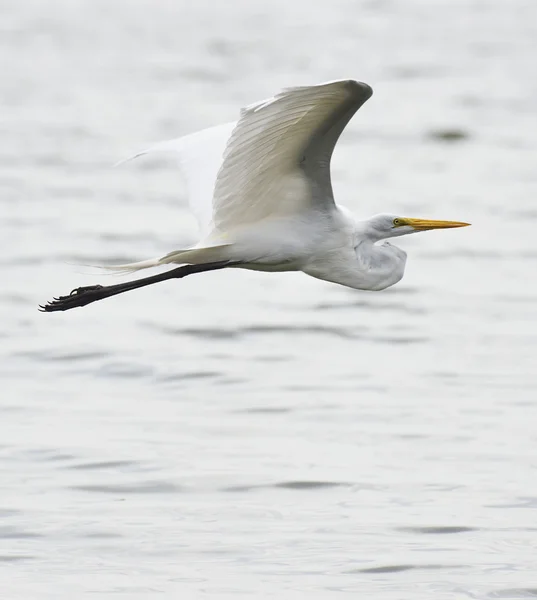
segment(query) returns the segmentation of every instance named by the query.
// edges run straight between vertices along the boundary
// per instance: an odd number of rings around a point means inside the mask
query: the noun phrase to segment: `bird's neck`
[[[373,246],[375,244],[379,242],[387,239],[386,232],[377,231],[370,226],[369,221],[359,221],[355,220],[354,223],[355,237],[358,242]]]
[[[369,285],[369,289],[376,290],[384,289],[398,282],[403,277],[406,261],[406,253],[401,249],[391,244],[387,243],[378,244],[383,238],[378,239],[363,239],[355,248],[356,257],[362,269],[366,270]]]

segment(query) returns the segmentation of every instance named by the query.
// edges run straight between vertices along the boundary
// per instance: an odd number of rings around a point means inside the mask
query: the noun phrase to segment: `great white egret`
[[[122,272],[130,272],[161,265],[178,264],[183,266],[153,276],[115,285],[81,287],[39,308],[47,312],[66,310],[161,281],[207,271],[231,267],[268,271],[300,271],[317,278],[361,290],[382,290],[398,282],[404,275],[406,252],[382,240],[426,230],[467,226],[465,222],[419,219],[383,213],[365,220],[356,220],[346,208],[335,203],[331,184],[330,163],[334,148],[343,130],[354,114],[372,96],[372,90],[367,84],[351,80],[340,80],[312,86],[285,89],[274,97],[253,104],[241,110],[238,121],[211,128],[177,139],[155,145],[137,156],[151,152],[172,151],[178,155],[187,184],[190,206],[200,224],[201,240],[195,247],[173,251],[161,258],[106,268]]]

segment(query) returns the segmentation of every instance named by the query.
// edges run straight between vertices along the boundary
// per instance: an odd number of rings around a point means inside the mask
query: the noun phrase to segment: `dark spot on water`
[[[180,373],[168,375],[161,375],[157,376],[157,380],[163,383],[187,380],[202,379],[208,379],[218,377],[222,375],[222,372],[210,371],[191,371],[193,372]]]
[[[0,562],[17,562],[27,560],[34,560],[36,557],[29,555],[0,555]]]
[[[280,489],[303,490],[308,490],[338,487],[351,487],[352,484],[340,482],[316,481],[291,481],[289,482],[281,482],[273,484],[245,485],[230,486],[221,489],[221,491],[228,492],[247,492],[257,490],[273,488]]]
[[[138,467],[140,464],[134,461],[126,461],[105,461],[101,462],[81,463],[67,466],[66,469],[79,470],[87,470],[118,469],[122,470],[130,467]]]
[[[412,570],[426,570],[445,569],[460,568],[457,566],[449,565],[427,564],[425,565],[392,565],[357,569],[347,572],[350,573],[369,573],[373,574],[378,573],[378,574],[385,573],[394,573]]]
[[[507,599],[520,598],[533,598],[537,597],[537,588],[513,588],[507,589],[499,590],[495,592],[491,592],[487,597],[494,598],[503,598]]]
[[[353,572],[370,573],[393,573],[405,571],[414,569],[415,567],[411,565],[395,565],[391,566],[384,566],[359,569]]]
[[[432,526],[428,527],[404,527],[396,528],[396,530],[408,533],[429,534],[449,534],[464,533],[478,530],[478,528],[469,527],[461,526]]]
[[[27,531],[21,530],[15,527],[4,526],[6,527],[0,527],[0,539],[29,539],[38,538],[42,536],[38,533]]]
[[[74,362],[91,360],[102,359],[108,356],[108,353],[102,352],[79,352],[81,353],[59,354],[52,354],[48,356],[48,360],[53,361],[70,362]]]
[[[142,482],[138,483],[130,484],[89,485],[84,485],[70,486],[70,489],[86,492],[112,494],[137,494],[170,493],[175,493],[185,491],[180,486],[167,482]]]
[[[445,129],[434,130],[428,133],[428,137],[433,140],[443,142],[450,143],[463,141],[469,138],[469,134],[465,131],[461,129],[453,128],[447,128]]]
[[[533,497],[520,497],[511,503],[491,504],[485,505],[492,508],[537,508],[537,498]]]
[[[40,361],[61,362],[73,362],[100,359],[107,357],[108,353],[96,351],[94,352],[86,352],[63,354],[65,353],[56,353],[46,350],[41,351],[23,351],[14,353],[15,356],[32,359],[36,359]]]
[[[265,487],[266,486],[255,486],[241,485],[238,485],[234,486],[229,486],[221,489],[220,491],[225,492],[247,492]]]
[[[297,490],[316,489],[324,488],[341,487],[347,487],[351,485],[347,483],[338,482],[320,481],[291,481],[289,482],[283,482],[275,484],[271,487]]]
[[[235,338],[239,336],[239,330],[213,329],[197,329],[191,328],[189,329],[168,329],[167,332],[173,335],[185,335],[204,339],[219,340]]]

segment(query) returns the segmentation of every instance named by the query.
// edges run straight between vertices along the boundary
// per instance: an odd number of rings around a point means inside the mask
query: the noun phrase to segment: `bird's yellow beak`
[[[413,227],[417,231],[421,231],[446,228],[453,228],[469,226],[471,224],[464,222],[437,220],[432,220],[409,218],[400,218],[400,223],[396,226],[404,226],[404,225]]]

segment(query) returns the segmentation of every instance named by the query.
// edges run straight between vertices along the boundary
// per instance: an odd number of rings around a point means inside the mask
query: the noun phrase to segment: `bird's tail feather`
[[[231,244],[222,245],[173,251],[163,257],[119,265],[109,265],[101,266],[103,269],[121,274],[130,273],[149,268],[170,264],[201,264],[230,259],[229,249]]]

